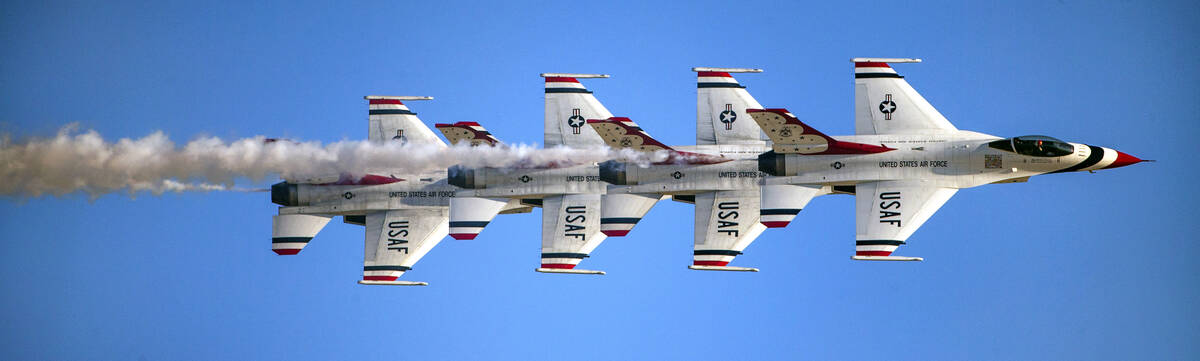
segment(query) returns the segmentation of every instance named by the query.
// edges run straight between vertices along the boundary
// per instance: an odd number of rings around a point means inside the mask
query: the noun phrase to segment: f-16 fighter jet
[[[588,120],[611,148],[624,148],[653,153],[665,153],[667,159],[648,165],[618,160],[605,162],[600,165],[600,178],[611,184],[602,204],[602,229],[610,236],[625,236],[661,197],[668,194],[673,200],[695,204],[694,245],[692,270],[758,271],[754,268],[728,266],[765,228],[759,221],[759,184],[761,176],[754,157],[770,149],[760,128],[747,120],[746,109],[758,109],[761,105],[729,74],[737,72],[762,72],[757,69],[693,68],[697,73],[697,146],[669,147],[654,139],[627,117]]]
[[[765,223],[778,227],[785,226],[813,196],[835,190],[856,194],[856,260],[919,261],[923,258],[892,256],[894,252],[959,189],[995,183],[1025,182],[1033,175],[1114,168],[1139,163],[1141,159],[1112,149],[1078,143],[1070,143],[1046,136],[1023,136],[1004,138],[958,129],[908,84],[888,63],[920,63],[920,59],[855,58],[855,135],[831,137],[803,123],[785,109],[756,109],[748,112],[774,142],[773,150],[758,157],[760,170],[775,177],[768,177],[762,189],[762,213],[778,215]]]
[[[361,284],[394,285],[427,285],[423,282],[400,281],[396,280],[448,234],[449,203],[458,189],[446,183],[443,169],[419,174],[389,175],[368,174],[357,179],[344,176],[336,181],[303,183],[291,180],[272,185],[272,202],[280,205],[278,215],[273,217],[272,249],[279,255],[297,255],[334,216],[342,216],[345,223],[365,226],[364,266]],[[369,141],[377,143],[396,142],[444,146],[443,142],[401,101],[433,99],[425,97],[367,96],[369,107]],[[508,206],[498,210],[517,210],[520,205]]]
[[[543,211],[541,266],[536,271],[547,273],[602,274],[603,271],[575,269],[606,237],[600,230],[600,204],[606,185],[599,180],[596,164],[559,163],[549,166],[494,168],[485,167],[477,168],[453,167],[448,170],[449,183],[462,188],[450,203],[450,235],[456,239],[474,239],[505,207],[526,206],[541,206]],[[592,129],[586,126],[586,118],[611,117],[611,113],[577,80],[587,78],[607,78],[609,75],[542,73],[545,80],[545,119],[544,146],[548,148],[562,146],[580,149],[594,148],[598,151],[604,152],[604,143]],[[438,124],[438,128],[453,142],[466,141],[473,145],[495,146],[498,142],[477,123]]]

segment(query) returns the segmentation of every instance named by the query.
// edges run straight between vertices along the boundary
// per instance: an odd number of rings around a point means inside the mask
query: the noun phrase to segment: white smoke
[[[272,141],[260,136],[227,141],[214,137],[198,138],[179,147],[160,131],[137,139],[124,138],[110,143],[95,131],[77,132],[73,126],[62,128],[54,138],[37,138],[14,142],[8,134],[0,137],[0,196],[35,197],[45,195],[61,195],[81,191],[94,197],[104,194],[123,191],[133,194],[144,191],[154,193],[196,191],[258,191],[233,186],[237,180],[261,181],[269,177],[299,180],[335,177],[341,174],[362,175],[371,170],[383,170],[396,175],[442,170],[458,163],[468,167],[523,167],[571,164],[584,164],[618,158],[641,163],[660,161],[663,155],[644,155],[630,151],[613,151],[608,148],[578,149],[559,147],[546,149],[523,145],[491,147],[385,144],[377,144],[364,141],[342,141],[326,144],[313,142]]]

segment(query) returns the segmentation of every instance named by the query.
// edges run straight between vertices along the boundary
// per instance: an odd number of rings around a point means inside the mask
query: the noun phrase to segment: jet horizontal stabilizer
[[[923,261],[923,257],[916,257],[894,256],[859,256],[857,255],[852,257],[853,260],[869,261]]]
[[[714,72],[737,73],[762,73],[764,69],[750,68],[730,68],[708,67],[694,67],[691,71],[698,72]]]
[[[689,265],[688,268],[694,270],[717,271],[726,271],[749,272],[759,272],[758,268],[745,267],[725,266],[718,266],[696,265]]]
[[[604,275],[607,274],[603,271],[596,270],[574,269],[547,268],[537,268],[536,271],[543,273],[550,273],[573,274],[585,274]]]
[[[389,281],[367,280],[361,280],[357,283],[364,285],[382,285],[405,286],[426,286],[429,284],[427,282],[405,281]]]

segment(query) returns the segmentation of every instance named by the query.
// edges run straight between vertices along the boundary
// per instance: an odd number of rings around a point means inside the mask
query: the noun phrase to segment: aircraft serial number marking
[[[388,244],[386,249],[407,254],[409,253],[407,245],[408,242],[407,237],[409,234],[409,221],[395,221],[388,223],[387,238]]]
[[[389,192],[388,194],[389,198],[428,198],[451,197],[455,197],[455,191],[410,191],[408,192],[400,191],[398,192]]]
[[[883,161],[879,162],[879,167],[895,168],[899,167],[942,168],[948,167],[948,161],[942,160],[935,160],[929,161],[925,160],[919,161],[911,160],[913,161]]]

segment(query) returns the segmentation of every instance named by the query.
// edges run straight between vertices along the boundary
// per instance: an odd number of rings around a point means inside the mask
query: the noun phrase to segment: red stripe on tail
[[[887,63],[879,62],[858,62],[860,63],[855,63],[855,67],[875,67],[890,68],[890,67]]]
[[[547,83],[554,82],[560,82],[579,83],[579,82],[576,78],[566,77],[546,77],[545,80]]]

